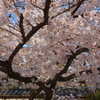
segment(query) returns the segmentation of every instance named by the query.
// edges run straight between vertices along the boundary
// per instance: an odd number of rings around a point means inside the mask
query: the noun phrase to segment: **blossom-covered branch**
[[[76,52],[69,56],[69,57],[66,64],[62,70],[58,73],[56,74],[52,81],[50,89],[51,88],[55,88],[57,81],[60,80],[61,76],[65,73],[66,73],[69,67],[72,63],[73,60],[79,55],[84,52],[89,52],[89,49],[87,48],[79,48]]]
[[[16,47],[12,53],[9,58],[9,61],[12,62],[12,61],[15,56],[23,46],[28,40],[29,42],[29,40],[37,31],[48,23],[49,13],[49,11],[51,0],[46,0],[44,11],[44,21],[32,28],[32,29],[28,34],[25,38],[24,36],[25,39],[23,43],[19,43]]]
[[[26,42],[29,41],[29,40],[37,31],[48,23],[49,13],[49,11],[51,0],[46,0],[46,1],[44,9],[44,21],[32,28],[32,29],[25,38],[25,34],[24,31],[22,27],[23,27],[23,16],[21,13],[20,20],[20,27],[22,35],[24,39],[24,41],[23,42],[18,44],[12,53],[9,57],[9,58],[6,62],[6,64],[5,61],[0,61],[0,65],[3,66],[5,64],[6,72],[10,78],[16,79],[20,81],[27,82],[25,83],[32,82],[31,79],[33,78],[29,77],[24,77],[20,76],[20,74],[16,72],[13,71],[12,66],[12,61],[16,55]],[[36,77],[35,79],[37,79]]]

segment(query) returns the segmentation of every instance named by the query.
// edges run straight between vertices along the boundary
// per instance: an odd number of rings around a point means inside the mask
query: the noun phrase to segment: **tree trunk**
[[[47,93],[46,94],[45,100],[51,100],[52,98],[53,92],[51,91]]]

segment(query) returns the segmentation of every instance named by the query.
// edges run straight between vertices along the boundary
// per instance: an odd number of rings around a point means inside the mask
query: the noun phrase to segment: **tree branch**
[[[29,100],[33,100],[38,94],[39,96],[39,94],[42,90],[43,89],[39,87],[38,89],[31,92]]]
[[[17,37],[19,37],[19,35],[15,34],[15,33],[8,30],[4,28],[0,27],[0,29],[1,29],[8,32],[13,35]]]
[[[71,57],[69,57],[67,62],[66,65],[65,65],[63,70],[60,70],[62,71],[58,74],[61,75],[67,72],[68,69],[74,59],[79,55],[84,52],[89,52],[89,49],[87,48],[80,48],[75,52],[77,53],[72,53],[74,54],[69,56]]]
[[[79,55],[84,52],[89,52],[89,49],[87,48],[79,48],[76,52],[69,56],[68,60],[65,66],[64,67],[60,72],[56,74],[54,78],[53,77],[52,82],[50,88],[55,88],[57,81],[62,77],[60,76],[67,72],[68,69],[74,59]]]
[[[66,9],[65,9],[61,12],[60,12],[57,14],[51,17],[51,19],[52,19],[66,12],[70,10],[77,5],[72,5],[70,8]]]
[[[66,77],[64,77],[60,76],[58,80],[58,81],[63,82],[68,81],[74,78],[76,78],[76,75],[74,74],[72,74]]]
[[[22,12],[20,16],[19,26],[20,30],[23,40],[24,42],[25,40],[25,34],[23,26],[23,20],[24,18]]]
[[[24,42],[23,43],[19,43],[16,47],[12,53],[9,58],[9,62],[13,62],[12,61],[15,56],[23,46],[28,40],[29,42],[29,40],[37,31],[48,23],[49,15],[49,11],[51,0],[46,0],[44,11],[44,21],[34,27],[32,27],[32,29],[25,38]]]
[[[7,65],[6,61],[4,61],[0,60],[0,66],[4,67],[8,66]]]
[[[9,59],[8,59],[11,64],[12,62],[12,61],[15,56],[23,46],[25,43],[19,43],[16,47],[12,53],[9,57]]]
[[[0,68],[0,72],[1,71],[5,73],[11,78],[21,81],[21,82],[30,83],[32,82],[32,78],[33,79],[36,81],[38,78],[35,76],[29,77],[25,77],[19,76],[21,75],[17,72],[15,72],[12,70],[11,63],[10,65],[9,61],[1,61],[0,59],[0,66],[3,66]]]
[[[51,0],[46,0],[45,7],[43,11],[44,11],[44,21],[46,25],[48,23],[49,15],[49,10],[51,2]]]
[[[42,81],[38,81],[36,84],[40,86],[41,89],[42,87],[42,91],[43,89],[46,94],[45,99],[46,100],[51,100],[53,93],[53,91],[47,87],[45,85]]]
[[[22,82],[29,83],[31,82],[32,84],[32,79],[37,80],[37,77],[33,76],[34,77],[25,77],[19,76],[21,75],[17,72],[14,72],[12,68],[12,61],[16,55],[26,42],[29,41],[29,40],[37,31],[48,23],[49,15],[49,11],[51,0],[46,0],[44,10],[44,21],[34,27],[32,27],[32,29],[28,34],[26,37],[24,32],[23,25],[23,17],[22,13],[20,17],[20,21],[19,25],[21,33],[23,38],[24,38],[26,39],[22,42],[24,43],[19,43],[9,57],[9,59],[5,61],[0,60],[0,66],[2,66],[0,69],[1,71],[5,73],[11,78],[18,80]]]
[[[85,0],[78,0],[77,6],[76,7],[71,13],[72,16],[75,14],[78,9],[82,4]]]
[[[44,10],[42,8],[32,3],[31,3],[33,6],[41,10]]]
[[[51,17],[52,20],[54,18],[68,11],[70,11],[70,10],[75,7],[75,9],[71,12],[71,16],[73,16],[78,9],[82,4],[85,0],[78,0],[78,2],[76,4],[74,4],[67,9],[65,9],[62,12],[60,12],[59,13]],[[76,6],[76,7],[75,6]]]

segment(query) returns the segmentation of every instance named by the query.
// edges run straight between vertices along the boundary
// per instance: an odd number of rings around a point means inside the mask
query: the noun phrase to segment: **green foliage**
[[[85,100],[100,100],[100,89],[97,89],[94,93],[90,94],[87,95],[87,99]]]

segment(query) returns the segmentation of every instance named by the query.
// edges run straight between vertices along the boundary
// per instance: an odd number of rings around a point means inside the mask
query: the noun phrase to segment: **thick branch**
[[[23,20],[24,18],[22,12],[20,16],[19,26],[20,30],[23,40],[24,42],[25,38],[25,34],[23,26]]]
[[[71,55],[70,56],[68,59],[67,63],[66,64],[63,69],[64,70],[62,70],[57,74],[55,76],[52,81],[51,87],[49,88],[55,88],[57,82],[61,77],[61,75],[65,74],[67,71],[73,60],[79,55],[84,52],[89,52],[89,49],[87,48],[79,48],[76,52]]]
[[[63,10],[64,11],[60,12],[57,14],[51,17],[51,19],[52,19],[66,12],[71,10],[71,9],[75,7],[75,8],[76,9],[72,10],[71,15],[73,16],[75,13],[85,0],[77,0],[79,1],[75,4],[74,4],[68,8]]]
[[[6,65],[6,61],[4,61],[0,60],[0,66],[5,67],[6,67],[7,63]]]
[[[66,77],[60,76],[59,77],[57,81],[61,82],[65,82],[75,78],[78,76],[74,73]],[[88,74],[92,74],[92,71],[90,70],[85,70],[78,72],[81,76],[84,71],[88,76]],[[53,80],[48,80],[46,83],[47,85],[53,82]],[[98,68],[97,69],[98,71]]]
[[[17,72],[14,72],[12,69],[11,64],[7,61],[1,61],[0,59],[0,66],[3,66],[1,67],[0,67],[0,71],[4,72],[5,73],[11,78],[18,80],[22,82],[28,83],[32,82],[32,79],[37,80],[37,77],[34,76],[30,77],[25,77],[19,76],[21,75]]]
[[[10,78],[15,79],[21,82],[30,83],[32,83],[33,78],[34,80],[38,80],[37,79],[34,75],[34,77],[24,77],[20,76],[20,74],[16,72],[12,72],[9,76],[6,69],[6,68],[1,67],[0,70],[1,71],[7,74]]]
[[[25,38],[24,42],[17,45],[13,52],[12,53],[9,58],[9,62],[12,62],[13,59],[19,51],[28,40],[29,42],[29,40],[37,31],[48,23],[49,13],[49,11],[51,0],[46,0],[44,11],[44,21],[32,28],[32,29]]]
[[[58,74],[61,75],[67,72],[68,69],[74,59],[79,55],[84,52],[89,52],[89,49],[87,48],[81,48],[77,50],[76,53],[72,53],[74,54],[69,56],[71,57],[69,57],[67,62],[66,65],[65,65],[63,70],[60,70],[62,71]]]
[[[22,36],[24,39],[23,43],[19,43],[14,50],[11,55],[10,55],[8,60],[6,61],[1,61],[0,59],[0,66],[2,66],[0,69],[2,71],[5,73],[11,78],[18,80],[22,82],[28,83],[32,82],[32,79],[37,80],[37,77],[33,76],[34,77],[25,77],[19,76],[21,75],[17,72],[14,72],[12,68],[12,61],[16,55],[26,42],[29,41],[29,40],[37,31],[48,23],[49,15],[49,11],[51,0],[46,0],[45,6],[44,9],[44,21],[34,27],[32,27],[32,29],[28,34],[26,37],[24,32],[23,25],[23,19],[24,19],[22,14],[21,13],[19,25]]]
[[[43,11],[44,11],[44,21],[47,25],[48,22],[49,16],[49,7],[50,9],[51,0],[46,0],[45,7]]]
[[[31,31],[29,33],[25,38],[25,41],[23,43],[19,43],[16,47],[12,53],[9,58],[9,60],[11,63],[13,59],[19,51],[27,41],[29,41],[30,38],[41,28],[45,25],[45,22],[43,22],[41,23],[35,27],[33,27]]]
[[[50,87],[46,87],[44,83],[42,81],[39,81],[35,83],[40,87],[38,89],[31,92],[31,96],[30,96],[29,100],[33,100],[36,96],[38,96],[41,91],[43,90],[45,92],[46,96],[45,95],[45,100],[51,100],[53,93],[54,92],[50,89],[48,88]]]
[[[85,0],[79,0],[76,7],[71,13],[72,16],[75,14],[78,9],[82,4]]]
[[[0,68],[0,72],[1,71],[7,74],[10,78],[15,79],[21,82],[30,83],[32,83],[32,79],[37,80],[37,77],[33,76],[34,77],[26,77],[20,76],[20,74],[16,72],[12,72],[11,74],[8,74],[8,72],[5,68],[1,67],[3,68]]]
[[[9,58],[9,62],[11,63],[16,54],[20,51],[19,50],[23,47],[24,43],[20,44],[20,42],[16,47],[12,53]]]
[[[61,82],[65,82],[70,80],[77,77],[76,76],[75,74],[72,74],[66,77],[60,76],[59,77],[57,81]],[[47,85],[53,82],[55,80],[48,80],[46,83]]]
[[[0,67],[0,71],[4,72],[5,74],[6,72],[6,68],[2,67]]]
[[[74,74],[72,74],[66,77],[61,77],[63,76],[59,77],[58,81],[63,82],[68,81],[76,77],[76,75]]]
[[[39,96],[39,94],[42,90],[43,89],[39,87],[37,90],[32,91],[30,96],[29,100],[31,100],[35,99],[38,94]]]
[[[53,93],[53,91],[47,87],[45,85],[43,82],[39,81],[38,83],[37,81],[37,85],[41,86],[39,87],[43,89],[41,90],[44,90],[45,94],[46,92],[45,100],[51,100]]]
[[[9,76],[8,74],[9,77],[20,81],[20,82],[31,83],[32,83],[32,78],[34,77],[24,77],[20,76],[20,74],[16,72],[12,72]]]

